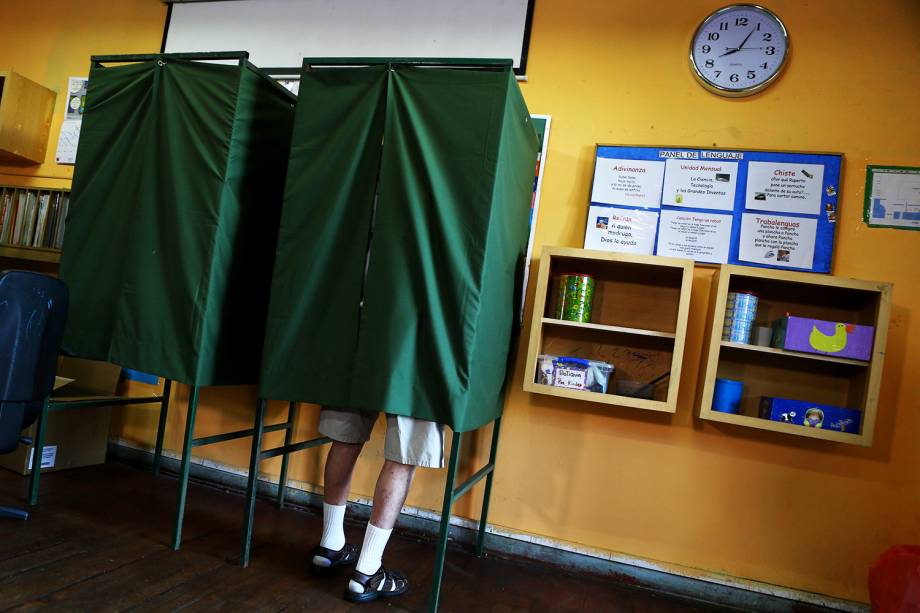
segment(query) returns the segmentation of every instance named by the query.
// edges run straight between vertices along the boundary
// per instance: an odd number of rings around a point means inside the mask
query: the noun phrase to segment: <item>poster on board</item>
[[[792,268],[807,270],[812,269],[817,223],[817,219],[802,217],[791,218],[782,216],[754,213],[743,213],[742,218],[739,260],[766,265],[777,264]]]
[[[703,209],[713,209],[729,211],[733,210],[737,177],[737,162],[705,162],[676,159],[667,159],[666,164],[663,205],[679,206]]]
[[[745,203],[745,208],[784,213],[799,213],[811,215],[818,215],[821,209],[824,166],[819,164],[806,164],[751,162],[748,167],[748,176]]]
[[[693,211],[671,210],[663,210],[661,214],[661,236],[659,240],[657,254],[665,256],[687,258],[702,262],[727,261],[733,219],[731,215]]]
[[[675,147],[598,145],[584,240],[585,248],[689,258],[701,263],[726,263],[826,273],[830,272],[837,217],[838,192],[842,167],[842,154]]]
[[[658,213],[649,211],[592,206],[589,211],[588,227],[586,229],[584,248],[601,250],[643,254],[653,254],[658,222]]]
[[[657,208],[661,201],[661,183],[665,168],[665,163],[602,158],[597,157],[595,169],[595,179],[592,192],[592,202],[653,208]]]

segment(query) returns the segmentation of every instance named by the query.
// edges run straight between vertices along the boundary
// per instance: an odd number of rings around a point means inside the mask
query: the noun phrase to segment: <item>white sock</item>
[[[382,556],[393,529],[382,529],[368,523],[364,540],[356,567],[357,572],[367,575],[373,575],[379,570],[382,564]],[[350,580],[349,585],[350,590],[357,593],[363,593],[364,589],[361,585],[353,580]]]
[[[323,530],[320,545],[334,551],[340,551],[345,544],[345,537],[343,527],[346,505],[331,505],[323,502]]]

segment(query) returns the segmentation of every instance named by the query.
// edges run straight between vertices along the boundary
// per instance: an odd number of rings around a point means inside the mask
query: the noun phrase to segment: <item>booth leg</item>
[[[157,433],[154,458],[152,471],[154,476],[158,476],[160,469],[160,463],[164,441],[165,429],[170,399],[171,383],[171,379],[164,379],[163,398],[161,404]]]
[[[279,477],[279,481],[277,495],[277,505],[279,509],[283,508],[286,489],[286,482],[288,466],[289,453],[285,452],[282,456],[282,460]],[[287,424],[284,441],[284,447],[286,448],[290,446],[292,442],[294,424],[296,420],[297,407],[297,403],[292,401],[289,405]]]
[[[501,423],[501,418],[497,418],[493,423],[493,430],[489,461],[492,469],[487,476],[485,485],[482,509],[480,519],[476,547],[476,556],[482,556],[487,524],[488,513],[492,486],[495,469],[495,463]]]
[[[259,459],[261,454],[261,445],[264,428],[264,417],[267,401],[261,397],[257,403],[253,432],[248,480],[245,505],[245,511],[240,561],[240,565],[244,568],[248,566],[250,557],[256,495],[258,476]]]
[[[37,506],[41,471],[41,464],[43,455],[44,439],[49,410],[49,399],[47,396],[43,401],[43,403],[40,416],[37,423],[32,456],[32,465],[29,488],[28,502],[30,506]]]
[[[437,612],[449,533],[451,511],[454,499],[454,490],[461,446],[462,433],[454,432],[452,442],[445,488],[441,519],[429,605],[429,612]]]
[[[198,404],[199,390],[198,386],[191,386],[188,407],[179,478],[177,503],[175,515],[174,531],[172,547],[175,551],[181,547],[182,533],[188,484],[194,427]]]

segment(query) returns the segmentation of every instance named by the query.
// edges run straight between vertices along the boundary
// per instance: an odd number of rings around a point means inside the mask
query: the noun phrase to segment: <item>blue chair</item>
[[[23,271],[5,271],[0,274],[0,453],[14,452],[20,443],[32,444],[30,440],[21,438],[23,429],[31,425],[41,414],[53,389],[58,356],[68,309],[68,289],[62,281],[45,275]],[[28,512],[16,508],[0,507],[0,517],[28,519]],[[35,459],[34,470],[39,470],[40,459]]]

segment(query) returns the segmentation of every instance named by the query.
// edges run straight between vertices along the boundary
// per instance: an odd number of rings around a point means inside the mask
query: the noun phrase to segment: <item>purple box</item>
[[[858,434],[860,430],[861,412],[857,410],[795,400],[763,396],[760,401],[759,414],[760,418],[809,427]]]
[[[771,344],[774,348],[868,361],[870,360],[874,336],[874,327],[792,316],[788,316],[773,321],[773,336]]]

